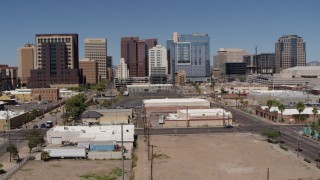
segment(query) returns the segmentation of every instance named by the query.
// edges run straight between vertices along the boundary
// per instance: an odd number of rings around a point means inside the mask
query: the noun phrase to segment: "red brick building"
[[[32,92],[33,101],[43,101],[41,100],[55,101],[59,100],[59,89],[55,88],[40,88],[38,89],[32,89],[31,94]]]

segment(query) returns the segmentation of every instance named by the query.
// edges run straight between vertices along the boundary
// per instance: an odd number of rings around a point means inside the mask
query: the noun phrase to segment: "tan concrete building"
[[[220,48],[217,52],[217,53],[214,57],[214,68],[215,68],[219,69],[221,74],[225,74],[226,72],[225,63],[232,62],[243,62],[243,56],[246,55],[247,55],[247,50],[243,49],[231,48]]]
[[[107,70],[109,63],[108,65],[107,48],[107,39],[105,38],[85,38],[84,41],[84,54],[85,58],[89,58],[90,59],[98,62],[98,74],[101,78],[102,79],[107,79]]]
[[[18,49],[18,58],[19,62],[18,69],[18,78],[20,79],[22,86],[25,86],[27,83],[28,78],[30,77],[30,70],[34,68],[35,56],[35,52],[36,50],[35,45],[29,44],[29,43],[25,45],[25,46]]]
[[[133,113],[132,109],[97,109],[99,110],[94,110],[97,112],[103,115],[103,116],[99,118],[99,123],[102,125],[111,125],[125,123],[123,124],[128,124],[130,120],[132,120]]]
[[[40,88],[38,89],[32,89],[31,93],[33,97],[33,101],[40,101],[42,100],[55,101],[59,100],[59,89],[55,88]]]
[[[285,35],[281,37],[280,37],[276,43],[275,44],[275,55],[276,73],[280,73],[282,70],[293,67],[298,66],[305,66],[306,64],[306,44],[301,37],[300,37],[296,35]]]
[[[87,58],[86,58],[81,61],[80,61],[79,65],[79,69],[81,69],[83,70],[83,74],[84,82],[87,84],[97,84],[98,82],[98,73],[99,75],[98,68],[98,62]]]

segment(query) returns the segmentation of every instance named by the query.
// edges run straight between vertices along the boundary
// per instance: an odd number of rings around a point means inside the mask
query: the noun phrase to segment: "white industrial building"
[[[206,109],[210,108],[210,103],[209,101],[205,99],[195,98],[168,98],[164,99],[147,99],[143,100],[143,106],[146,113],[161,112],[177,112],[178,109]]]
[[[232,125],[232,120],[233,118],[231,112],[225,110],[221,108],[216,108],[214,109],[179,109],[176,114],[170,114],[165,118],[165,122],[164,126],[167,127],[184,127],[188,126],[192,127],[209,126],[217,126]]]
[[[170,92],[172,90],[173,86],[172,84],[137,84],[135,85],[127,85],[127,90],[129,93],[140,92]]]
[[[294,67],[282,70],[279,74],[274,74],[273,76],[269,75],[261,75],[250,77],[250,81],[258,83],[262,83],[266,84],[271,88],[280,86],[285,85],[307,85],[305,84],[314,85],[320,85],[320,66],[297,66],[295,67]]]
[[[77,144],[81,144],[85,143],[107,141],[115,141],[117,145],[121,146],[121,125],[111,125],[107,126],[56,126],[47,131],[47,142],[50,144],[61,144],[64,142],[69,142]],[[123,141],[125,149],[132,150],[133,146],[134,138],[134,125],[123,125]]]

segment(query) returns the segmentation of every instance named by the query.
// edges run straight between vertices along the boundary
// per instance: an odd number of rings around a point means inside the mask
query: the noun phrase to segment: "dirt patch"
[[[267,143],[263,137],[249,134],[207,134],[205,135],[194,135],[178,136],[156,135],[151,137],[150,144],[154,145],[154,154],[163,157],[170,157],[168,158],[154,158],[153,171],[155,180],[170,180],[175,179],[192,180],[196,179],[203,180],[210,180],[214,179],[225,180],[252,180],[267,179],[267,169],[270,168],[270,179],[284,180],[291,179],[291,180],[306,179],[311,180],[320,179],[320,170],[316,168],[314,164],[308,164],[301,158],[297,158],[295,154],[283,150],[277,145]],[[135,179],[144,180],[148,180],[151,174],[150,163],[147,157],[147,147],[145,142],[139,136],[137,153],[139,157],[138,166],[134,169],[136,175]]]
[[[101,179],[101,180],[113,177],[117,179],[121,179],[121,166],[122,168],[121,160],[51,160],[47,162],[39,161],[31,161],[11,177],[10,179],[15,180],[39,180],[37,179],[55,180],[59,179],[64,180],[64,179],[71,180],[88,179],[90,180]],[[125,168],[126,174],[125,179],[129,179],[128,175],[130,170],[131,160],[125,160]]]

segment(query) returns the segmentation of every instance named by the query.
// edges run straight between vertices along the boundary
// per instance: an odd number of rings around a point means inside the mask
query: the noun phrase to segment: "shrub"
[[[286,151],[289,149],[285,147],[281,145],[280,144],[280,148]]]
[[[311,163],[311,161],[309,159],[305,158],[304,157],[304,161],[308,162],[306,163]]]

